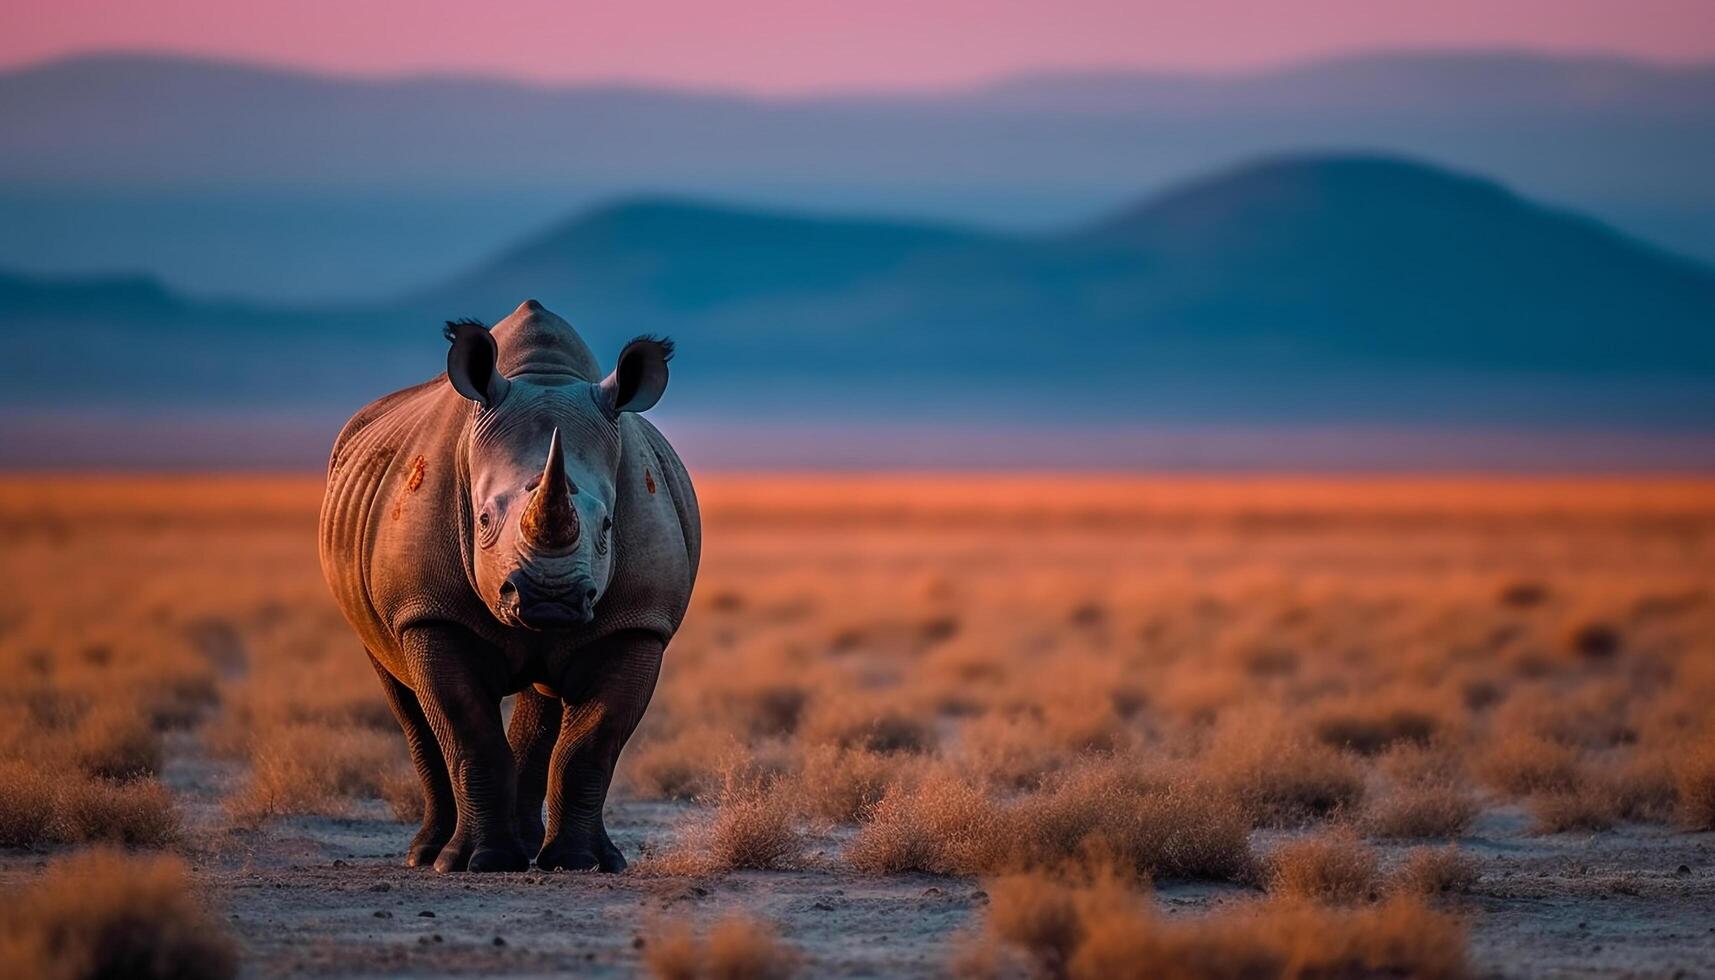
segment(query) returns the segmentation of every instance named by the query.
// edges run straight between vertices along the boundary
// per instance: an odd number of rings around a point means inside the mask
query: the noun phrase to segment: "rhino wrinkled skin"
[[[490,331],[471,321],[448,323],[448,374],[377,400],[348,421],[333,448],[320,524],[321,567],[339,605],[365,646],[405,735],[425,793],[425,816],[405,861],[446,871],[522,870],[534,850],[539,867],[618,871],[626,865],[603,825],[603,806],[615,762],[651,698],[664,649],[683,619],[700,559],[700,522],[690,478],[666,439],[637,413],[653,405],[666,385],[670,343],[641,337],[625,347],[612,373],[603,376],[590,350],[567,322],[528,300]],[[509,729],[501,725],[501,698],[519,693]]]

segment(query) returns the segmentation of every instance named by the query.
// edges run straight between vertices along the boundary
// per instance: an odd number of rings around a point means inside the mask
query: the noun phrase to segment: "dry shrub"
[[[137,856],[96,848],[54,861],[42,878],[13,894],[0,908],[0,958],[15,975],[48,980],[95,980],[99,978],[135,978],[139,980],[223,980],[237,975],[237,949],[218,918],[209,914],[192,892],[185,865],[177,858],[157,855]]]
[[[951,756],[962,771],[985,784],[1004,790],[1035,789],[1048,774],[1066,767],[1070,753],[1044,737],[1041,724],[1032,718],[996,713],[973,719],[963,724],[959,742]]]
[[[1600,774],[1603,792],[1613,801],[1618,819],[1648,822],[1664,822],[1671,819],[1678,802],[1678,790],[1675,783],[1672,759],[1666,752],[1635,752],[1611,766]]]
[[[1419,706],[1421,695],[1411,698],[1401,695],[1378,701],[1374,698],[1357,699],[1320,709],[1313,723],[1314,735],[1322,742],[1335,748],[1345,748],[1367,755],[1373,755],[1398,744],[1426,744],[1443,729],[1444,723],[1438,714]]]
[[[803,755],[794,784],[796,803],[804,816],[835,823],[846,823],[860,820],[877,806],[890,786],[910,775],[911,766],[907,760],[865,749],[820,745],[807,750]]]
[[[764,783],[737,769],[728,772],[725,784],[712,812],[696,815],[682,828],[678,840],[664,853],[651,857],[645,867],[650,872],[671,875],[703,875],[743,869],[783,869],[793,867],[803,854],[804,838],[794,825],[795,805],[785,783]]]
[[[1410,786],[1461,785],[1468,780],[1465,760],[1457,748],[1445,741],[1436,741],[1426,745],[1412,744],[1396,745],[1377,757],[1377,769],[1398,784]]]
[[[1150,779],[1116,762],[1075,769],[1049,790],[1020,799],[1002,812],[1002,823],[1015,851],[1001,856],[1022,868],[1052,868],[1072,861],[1089,860],[1111,863],[1125,873],[1178,878],[1247,881],[1255,877],[1255,861],[1249,843],[1249,819],[1243,807],[1226,791],[1175,771]]]
[[[1680,821],[1689,827],[1700,830],[1715,830],[1715,729],[1711,729],[1701,740],[1686,748],[1674,761],[1673,769]]]
[[[740,747],[730,734],[702,727],[692,727],[663,738],[643,738],[638,745],[630,746],[622,757],[622,771],[627,785],[639,796],[645,798],[691,800],[707,795],[719,787],[722,772]]]
[[[1606,749],[1636,741],[1637,732],[1632,720],[1631,702],[1637,693],[1631,684],[1618,679],[1584,684],[1570,690],[1535,690],[1511,700],[1496,713],[1495,726],[1499,733],[1534,735],[1573,749]]]
[[[1476,858],[1455,846],[1449,846],[1434,848],[1413,848],[1389,879],[1390,886],[1396,891],[1427,897],[1450,892],[1463,892],[1469,890],[1479,878],[1478,862]]]
[[[1542,605],[1550,597],[1550,590],[1543,582],[1531,580],[1519,580],[1504,585],[1497,593],[1497,601],[1502,605],[1520,609],[1530,608]]]
[[[810,744],[829,743],[842,747],[857,747],[880,753],[924,753],[935,747],[935,737],[931,718],[926,710],[915,714],[877,699],[840,696],[816,702],[807,712],[801,726],[802,737]]]
[[[1284,825],[1355,809],[1364,797],[1364,781],[1361,769],[1350,757],[1279,724],[1233,724],[1223,729],[1201,760],[1204,772],[1227,787],[1247,807],[1256,823]]]
[[[1576,831],[1600,831],[1610,829],[1619,821],[1619,808],[1614,798],[1601,787],[1589,787],[1578,791],[1554,791],[1542,793],[1528,798],[1526,805],[1533,818],[1533,831],[1545,834]]]
[[[1562,634],[1561,643],[1566,652],[1591,660],[1606,660],[1618,656],[1624,645],[1624,634],[1618,625],[1606,620],[1593,618],[1569,623]]]
[[[1584,785],[1584,776],[1578,755],[1574,750],[1535,735],[1517,734],[1497,739],[1479,761],[1479,773],[1495,788],[1515,798],[1550,792],[1570,793],[1578,790]]]
[[[1458,980],[1469,975],[1464,933],[1456,921],[1407,896],[1394,896],[1380,905],[1336,910],[1303,900],[1279,899],[1237,905],[1194,919],[1163,919],[1136,896],[1108,881],[1078,888],[1036,876],[995,883],[986,930],[992,942],[1024,951],[1042,974],[1081,980],[1243,980],[1249,978],[1411,977]],[[1002,962],[998,956],[964,955],[959,963],[968,973],[993,968]]]
[[[781,943],[772,927],[749,918],[735,915],[719,920],[704,938],[699,938],[687,923],[672,923],[644,945],[644,960],[651,973],[662,980],[785,980],[798,972],[802,959],[795,951]]]
[[[0,847],[27,847],[46,840],[56,811],[58,779],[50,776],[31,763],[13,760],[0,760]]]
[[[1403,839],[1434,838],[1451,838],[1461,836],[1476,816],[1477,804],[1470,794],[1451,784],[1402,784],[1369,803],[1363,822],[1364,832],[1377,837]]]
[[[162,738],[142,700],[143,692],[113,681],[118,690],[59,689],[36,685],[8,692],[0,680],[0,709],[6,716],[0,723],[0,754],[55,772],[75,771],[116,780],[154,775],[161,765]]]
[[[385,800],[396,819],[404,823],[419,824],[424,818],[427,804],[421,779],[412,767],[400,766],[382,774],[379,785],[380,796]]]
[[[1255,877],[1255,863],[1249,844],[1249,818],[1243,807],[1222,788],[1199,783],[1180,772],[1149,778],[1115,761],[1078,767],[1043,789],[1004,804],[952,769],[934,768],[915,781],[890,787],[846,850],[846,861],[863,872],[882,873],[913,870],[939,874],[992,874],[1093,863],[1121,873],[1248,882]]]
[[[990,899],[986,928],[993,937],[1023,951],[1046,976],[1065,976],[1075,955],[1087,936],[1088,919],[1098,918],[1120,909],[1130,912],[1140,899],[1127,891],[1116,879],[1100,876],[1083,886],[1064,883],[1039,874],[1017,874],[999,878],[988,885]]]
[[[181,836],[180,816],[169,791],[153,780],[114,781],[85,777],[78,773],[50,773],[27,761],[0,762],[0,846],[28,847],[53,843],[107,843],[138,847],[163,847],[177,842]]]
[[[1351,828],[1343,826],[1336,827],[1279,845],[1268,857],[1268,884],[1271,891],[1289,897],[1340,903],[1354,903],[1368,898],[1375,887],[1379,862],[1376,852],[1361,840]]]
[[[999,807],[981,790],[944,769],[935,769],[908,786],[897,784],[889,788],[845,851],[845,860],[859,871],[876,874],[917,871],[939,874],[977,874],[996,866],[1003,860],[996,855],[997,848],[1008,846],[1000,832],[1003,818]]]
[[[179,841],[182,831],[180,817],[170,793],[164,786],[152,780],[114,783],[99,780],[71,782],[60,788],[51,833],[55,839],[70,843],[102,842],[135,847],[162,847]]]
[[[385,779],[399,770],[404,749],[400,739],[371,730],[334,727],[306,723],[285,725],[272,729],[254,751],[249,782],[228,804],[229,813],[240,823],[253,824],[274,816],[293,814],[321,814],[340,815],[348,812],[352,798],[376,798],[381,795]]]
[[[162,739],[149,719],[133,706],[120,703],[106,703],[92,709],[77,726],[71,737],[71,749],[79,765],[90,774],[111,779],[125,779],[153,775],[161,766]]]

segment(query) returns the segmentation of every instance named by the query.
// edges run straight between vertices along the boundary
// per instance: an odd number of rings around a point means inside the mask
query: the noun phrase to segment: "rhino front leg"
[[[424,813],[420,829],[409,844],[405,863],[410,868],[433,863],[454,834],[457,810],[447,768],[438,743],[415,693],[388,672],[371,654],[370,660],[380,679],[387,699],[404,733],[412,761],[421,782],[424,799]]]
[[[445,760],[458,813],[454,834],[435,861],[435,871],[515,871],[527,868],[529,861],[516,837],[514,825],[515,783],[513,760],[500,717],[500,690],[480,668],[495,661],[476,639],[455,626],[416,627],[406,632],[405,648],[416,693]]]
[[[564,702],[559,736],[549,766],[547,838],[536,859],[542,869],[622,871],[627,863],[605,830],[603,808],[618,756],[641,719],[655,688],[665,643],[654,634],[632,631],[615,635],[580,657],[580,665],[572,667],[560,689]]]
[[[519,840],[529,854],[539,850],[544,840],[543,806],[551,756],[561,725],[561,704],[558,698],[543,694],[528,685],[516,697],[507,737],[513,754],[517,789],[516,824]]]

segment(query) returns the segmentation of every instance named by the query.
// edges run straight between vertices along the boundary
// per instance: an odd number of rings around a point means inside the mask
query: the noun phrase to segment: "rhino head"
[[[613,525],[617,474],[621,456],[620,415],[652,408],[666,388],[672,342],[642,337],[625,345],[611,374],[595,383],[564,373],[500,374],[497,341],[479,322],[449,322],[448,378],[458,392],[476,404],[466,446],[474,581],[482,600],[502,623],[532,630],[573,628],[590,621],[613,572]]]

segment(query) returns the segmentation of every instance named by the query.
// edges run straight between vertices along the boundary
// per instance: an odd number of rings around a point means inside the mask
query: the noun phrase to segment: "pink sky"
[[[1232,69],[1262,67],[1338,52],[1377,47],[1506,47],[1558,52],[1609,52],[1672,61],[1715,59],[1715,0],[985,0],[731,0],[727,2],[511,0],[0,0],[0,65],[16,65],[90,50],[121,49],[195,53],[361,74],[443,71],[496,74],[542,81],[627,80],[783,94],[840,89],[940,88],[974,83],[1017,71],[1073,67]]]

